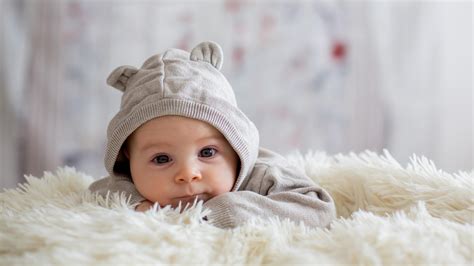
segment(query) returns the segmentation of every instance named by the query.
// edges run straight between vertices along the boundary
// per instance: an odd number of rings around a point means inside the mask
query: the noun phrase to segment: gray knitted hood
[[[119,169],[127,160],[121,151],[122,146],[127,138],[140,126],[151,119],[167,115],[176,115],[200,120],[208,123],[213,126],[223,134],[240,158],[240,171],[232,191],[237,190],[252,169],[258,155],[259,137],[258,131],[255,126],[238,107],[232,87],[220,71],[223,61],[223,52],[218,44],[211,42],[203,42],[195,47],[190,53],[179,49],[170,49],[160,54],[154,55],[145,61],[142,67],[138,69],[132,66],[122,66],[115,69],[106,80],[108,84],[123,92],[120,109],[110,122],[107,131],[107,144],[104,162],[108,172],[112,177],[122,175]]]

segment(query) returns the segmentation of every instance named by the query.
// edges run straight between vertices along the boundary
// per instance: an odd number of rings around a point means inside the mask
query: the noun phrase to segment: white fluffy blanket
[[[244,226],[231,230],[218,229],[200,219],[206,211],[199,205],[180,213],[166,208],[142,213],[134,212],[127,204],[125,198],[117,195],[108,201],[93,197],[86,189],[94,179],[71,168],[61,168],[54,174],[46,172],[42,178],[27,177],[28,183],[0,193],[0,265],[101,264],[113,265],[126,263],[135,264],[151,263],[156,264],[178,263],[187,264],[231,264],[235,265],[252,264],[357,264],[362,265],[451,264],[473,264],[474,242],[474,197],[473,172],[452,174],[437,170],[434,164],[425,158],[413,157],[409,166],[403,168],[387,152],[382,156],[369,152],[361,154],[327,156],[323,153],[293,154],[288,158],[307,171],[309,176],[331,193],[335,200],[339,218],[332,223],[330,229],[313,229],[287,221],[250,221]]]

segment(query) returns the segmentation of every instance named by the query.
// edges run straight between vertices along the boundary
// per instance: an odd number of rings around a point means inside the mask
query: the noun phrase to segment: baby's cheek
[[[223,179],[225,180],[220,180],[215,186],[216,196],[221,194],[229,192],[232,190],[234,183],[235,182],[231,179]]]
[[[153,194],[153,190],[151,186],[143,183],[144,182],[139,181],[135,183],[135,185],[140,193],[141,194],[149,199],[149,197]]]
[[[150,200],[149,195],[150,197],[150,191],[149,186],[145,185],[140,179],[136,179],[135,177],[134,182],[135,186],[139,193],[143,196],[149,200]]]
[[[136,172],[135,175],[132,171],[132,178],[134,182],[135,186],[140,194],[149,200],[154,196],[154,189],[155,185],[153,184],[152,179],[145,177],[147,176],[138,175]]]
[[[155,178],[150,177],[146,179],[137,179],[137,183],[135,185],[139,193],[148,200],[154,202],[158,202],[162,206],[169,204],[170,200],[169,201],[168,188],[167,184],[164,184]]]

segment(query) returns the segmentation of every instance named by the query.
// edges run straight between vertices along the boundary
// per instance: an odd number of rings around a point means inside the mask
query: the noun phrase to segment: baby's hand
[[[149,210],[154,204],[153,202],[146,200],[142,201],[139,205],[138,204],[135,208],[136,211],[143,212]]]

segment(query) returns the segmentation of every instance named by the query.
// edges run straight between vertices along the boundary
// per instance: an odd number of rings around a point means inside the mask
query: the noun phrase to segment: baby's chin
[[[187,205],[192,206],[195,201],[200,202],[198,201],[202,201],[205,202],[211,198],[211,195],[210,195],[206,193],[201,193],[203,194],[199,194],[191,196],[178,197],[171,199],[170,203],[167,205],[171,205],[172,208],[177,208],[181,202],[181,207],[183,208]]]

